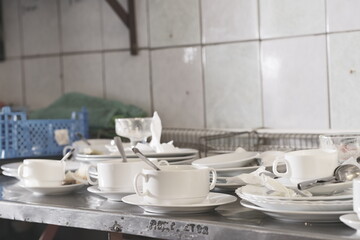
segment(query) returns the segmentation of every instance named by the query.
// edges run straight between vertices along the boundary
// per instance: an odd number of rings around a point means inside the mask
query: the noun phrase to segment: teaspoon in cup
[[[152,162],[142,154],[138,148],[134,147],[133,146],[132,150],[136,155],[146,163],[153,168],[158,171],[160,171],[160,168],[158,167]]]
[[[115,139],[114,140],[117,147],[122,157],[123,161],[123,162],[127,162],[127,160],[126,153],[125,153],[121,138],[117,136],[113,138]]]

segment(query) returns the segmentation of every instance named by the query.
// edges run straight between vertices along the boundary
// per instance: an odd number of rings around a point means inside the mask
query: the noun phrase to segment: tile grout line
[[[201,76],[202,84],[203,100],[202,98],[203,104],[203,114],[204,128],[207,129],[207,116],[206,95],[206,81],[205,77],[206,57],[206,52],[203,45],[202,46],[203,40],[203,31],[202,12],[202,4],[201,0],[198,0],[199,6],[199,17],[200,37],[200,47],[201,67]]]
[[[20,58],[21,77],[22,98],[23,105],[27,106],[26,95],[26,88],[25,69],[25,63],[23,58],[22,57],[24,54],[24,47],[23,31],[22,16],[21,9],[21,5],[20,0],[16,0],[17,6],[18,17],[19,25],[19,29],[20,47],[20,55],[19,60]]]
[[[101,72],[102,79],[102,85],[103,89],[102,90],[102,94],[105,99],[107,99],[106,82],[106,71],[105,52],[103,51],[101,51],[101,63],[102,73]],[[105,37],[104,32],[104,20],[103,9],[105,1],[101,1],[103,2],[99,2],[100,14],[100,25],[101,43],[101,48],[102,50],[105,49],[105,45],[104,40]]]
[[[259,41],[258,45],[259,69],[260,92],[261,104],[261,127],[264,128],[265,126],[265,116],[264,97],[264,88],[263,84],[264,80],[263,78],[262,63],[262,48],[261,33],[260,28],[261,30],[261,18],[260,11],[261,13],[260,6],[260,0],[257,0],[257,6],[258,26],[258,31]]]
[[[64,69],[64,65],[63,60],[64,62],[64,57],[62,53],[63,52],[62,31],[61,25],[62,27],[61,19],[62,21],[61,14],[61,6],[60,0],[58,0],[56,1],[57,5],[58,22],[59,40],[59,51],[60,70],[60,74],[61,88],[62,96],[65,92],[65,78]]]
[[[325,37],[325,42],[326,66],[326,71],[327,79],[326,77],[327,83],[327,89],[328,107],[328,128],[330,129],[332,128],[331,115],[331,95],[330,97],[331,92],[330,85],[331,85],[330,80],[330,70],[329,61],[330,63],[329,55],[330,51],[329,46],[329,34],[326,34]],[[327,25],[328,14],[327,9],[327,2],[328,1],[324,0],[324,2],[325,10],[324,8],[325,14],[325,31],[328,32]]]
[[[150,107],[151,113],[155,112],[154,97],[153,86],[152,61],[152,51],[150,47],[151,45],[151,37],[150,18],[150,10],[149,1],[146,1],[147,22],[147,40],[148,40],[147,44],[148,48],[149,70],[149,84],[150,90],[149,88],[150,94]]]

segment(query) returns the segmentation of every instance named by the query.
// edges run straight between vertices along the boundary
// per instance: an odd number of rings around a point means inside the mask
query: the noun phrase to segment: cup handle
[[[290,174],[287,161],[283,158],[277,157],[274,161],[272,166],[272,170],[275,175],[279,177],[285,177],[290,175]],[[284,162],[286,167],[286,171],[287,172],[283,173],[278,172],[277,168],[279,163],[282,163],[280,162]]]
[[[23,170],[24,166],[22,163],[18,168],[18,176],[21,180],[22,179],[24,178],[23,174]]]
[[[212,175],[212,180],[210,185],[209,190],[213,190],[211,189],[215,188],[217,180],[217,174],[215,169],[211,168],[210,167],[210,171]]]
[[[97,167],[93,165],[91,165],[87,167],[86,172],[86,176],[88,183],[92,185],[96,185],[98,184],[98,180],[93,181],[91,178],[89,173],[90,169],[94,168],[94,170],[95,168],[97,173]]]
[[[146,179],[146,175],[144,175],[144,174],[140,172],[141,173],[138,173],[135,177],[133,181],[133,186],[135,191],[138,196],[145,196],[146,194],[145,192],[141,192],[138,188],[138,184],[137,184],[139,180],[140,177],[144,177],[142,178]]]

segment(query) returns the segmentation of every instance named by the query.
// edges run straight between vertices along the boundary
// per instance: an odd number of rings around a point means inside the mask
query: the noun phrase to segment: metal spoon
[[[160,168],[158,167],[152,162],[142,154],[138,148],[134,147],[133,146],[132,150],[136,155],[146,163],[153,168],[158,171],[160,171]]]
[[[302,182],[297,185],[298,189],[302,190],[310,188],[316,186],[322,185],[329,182],[341,182],[350,181],[359,176],[360,174],[360,169],[358,166],[351,164],[345,164],[337,167],[334,171],[334,175],[330,177],[311,180]]]
[[[121,138],[117,136],[113,138],[115,139],[114,140],[117,147],[122,157],[123,162],[127,162],[127,159],[124,149]]]
[[[79,132],[75,133],[75,134],[78,138],[89,146],[91,146],[91,143]]]
[[[66,153],[60,161],[63,162],[68,159],[70,158],[70,157],[73,153],[75,149],[76,148],[72,148],[71,150]]]

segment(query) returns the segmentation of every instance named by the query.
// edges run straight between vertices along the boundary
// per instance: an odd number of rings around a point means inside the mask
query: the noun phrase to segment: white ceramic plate
[[[163,159],[171,157],[185,157],[191,155],[196,155],[198,152],[198,150],[194,149],[185,148],[181,148],[177,150],[179,151],[173,152],[156,153],[154,152],[143,152],[143,153],[146,157],[155,158],[163,158]],[[113,154],[97,155],[77,154],[76,156],[76,160],[83,161],[88,161],[92,159],[96,160],[96,159],[117,158],[121,158],[121,155],[117,153],[111,153]],[[137,155],[131,152],[132,153],[126,153],[127,157],[137,157]]]
[[[246,198],[244,195],[243,199],[253,204],[266,209],[275,210],[301,211],[349,211],[353,209],[353,200],[351,199],[342,200],[324,201],[314,201],[300,200],[296,201],[290,200],[268,200],[270,199],[262,200],[250,198]]]
[[[134,192],[126,192],[108,191],[103,191],[99,190],[97,186],[91,186],[87,188],[88,191],[95,194],[105,198],[111,201],[121,201],[122,198],[128,195],[134,194]]]
[[[179,214],[198,213],[207,212],[212,210],[219,206],[234,202],[238,199],[234,196],[230,195],[221,193],[209,193],[208,198],[201,203],[197,204],[179,205],[165,205],[149,204],[144,201],[143,198],[135,194],[127,196],[122,199],[123,202],[133,205],[136,205],[144,209],[145,211],[154,213],[165,214],[171,213],[174,214]]]
[[[324,201],[339,200],[352,199],[353,195],[351,189],[332,195],[317,196],[305,197],[287,197],[277,196],[263,195],[260,193],[252,191],[251,185],[248,185],[241,187],[236,190],[236,194],[238,194],[238,196],[242,198],[244,197],[249,199],[262,200],[290,200],[297,201],[299,200],[304,201],[302,200],[311,201]],[[264,187],[265,192],[268,190]]]
[[[15,172],[2,171],[2,174],[9,177],[14,177],[19,179],[18,176],[17,172],[13,173]]]
[[[217,180],[214,191],[234,191],[238,188],[242,186],[243,186],[243,184],[235,183],[227,183],[226,180],[228,178],[224,177],[219,177],[218,175]]]
[[[245,207],[256,210],[261,211],[266,214],[272,217],[283,221],[302,222],[340,222],[339,216],[346,214],[353,213],[353,211],[296,211],[278,210],[268,209],[257,206],[245,200],[240,200],[240,204]]]
[[[224,154],[218,155],[199,159],[194,161],[191,165],[202,166],[206,166],[211,167],[216,169],[242,167],[248,165],[249,163],[253,161],[253,159],[259,156],[259,153],[255,152],[232,152],[234,153]]]
[[[37,195],[63,195],[68,194],[74,191],[78,190],[84,186],[86,185],[82,183],[78,183],[80,184],[74,184],[64,185],[57,187],[27,187],[20,184],[19,185],[24,188],[32,192]]]
[[[350,213],[352,214],[347,214],[340,216],[340,221],[341,221],[348,226],[356,230],[357,230],[358,234],[360,231],[360,221],[356,213]]]
[[[341,192],[347,189],[352,187],[352,181],[345,181],[347,182],[333,183],[328,183],[323,185],[317,186],[315,186],[311,188],[305,189],[310,192],[314,195],[332,195],[332,194]],[[297,185],[291,182],[290,181],[288,178],[278,178],[277,180],[285,186],[291,188],[297,188]]]

